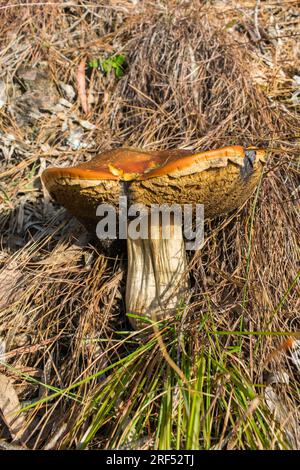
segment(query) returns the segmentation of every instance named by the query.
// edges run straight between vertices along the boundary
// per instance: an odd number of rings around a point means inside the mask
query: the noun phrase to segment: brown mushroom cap
[[[192,154],[189,150],[146,151],[122,148],[105,152],[89,161],[70,168],[49,168],[43,172],[42,178],[47,188],[56,201],[62,204],[74,215],[86,225],[97,222],[96,209],[99,204],[107,203],[119,206],[119,195],[128,195],[131,203],[154,204],[197,204],[204,204],[205,217],[214,217],[239,207],[251,194],[256,186],[262,171],[265,160],[265,151],[253,148],[245,149],[240,146],[231,146],[220,149]]]

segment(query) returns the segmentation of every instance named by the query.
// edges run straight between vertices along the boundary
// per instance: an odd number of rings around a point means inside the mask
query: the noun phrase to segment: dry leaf
[[[264,395],[265,395],[265,401],[268,408],[273,415],[275,420],[282,426],[282,429],[292,449],[299,449],[300,436],[299,427],[296,417],[291,414],[284,399],[273,386],[280,384],[287,386],[289,385],[289,376],[285,371],[273,373],[268,377]]]
[[[295,339],[289,351],[290,355],[289,357],[300,373],[300,342],[299,338],[298,340]]]
[[[18,413],[21,409],[18,397],[10,379],[4,375],[0,373],[0,412],[2,416],[4,422],[8,428],[11,435],[14,439],[18,439],[20,437],[21,431],[24,426],[24,418],[23,414]]]
[[[72,102],[74,100],[75,96],[75,92],[72,86],[69,84],[62,82],[60,82],[60,86],[64,92],[68,101]]]
[[[86,82],[85,71],[86,59],[82,59],[78,67],[77,74],[77,80],[78,94],[82,108],[86,114],[89,112],[89,108],[87,100],[86,89]]]
[[[0,110],[5,105],[7,101],[7,96],[6,85],[1,79],[0,82]]]

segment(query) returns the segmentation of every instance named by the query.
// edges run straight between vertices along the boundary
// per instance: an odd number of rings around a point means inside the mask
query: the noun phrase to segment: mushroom
[[[140,220],[146,222],[146,232],[139,238],[133,237],[129,229],[127,234],[128,264],[126,291],[126,311],[135,315],[129,319],[134,328],[144,327],[147,322],[142,319],[159,320],[175,312],[178,305],[187,298],[189,288],[186,253],[181,220],[173,214],[166,220],[152,212],[153,205],[186,205],[204,204],[205,218],[213,218],[231,211],[241,206],[253,192],[260,178],[265,161],[265,151],[253,148],[244,149],[240,146],[229,146],[225,148],[193,154],[186,150],[147,151],[123,148],[105,152],[89,161],[70,168],[47,168],[42,175],[43,181],[51,196],[58,202],[64,206],[90,230],[94,230],[99,218],[96,214],[99,204],[110,204],[118,209],[120,197],[126,197],[129,204],[142,204],[145,209]],[[169,239],[165,235],[164,230],[169,230]]]

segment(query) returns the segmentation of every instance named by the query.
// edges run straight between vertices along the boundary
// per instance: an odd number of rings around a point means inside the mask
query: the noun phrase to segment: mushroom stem
[[[126,306],[127,312],[154,320],[165,318],[174,313],[180,301],[186,298],[189,286],[187,274],[187,263],[181,223],[171,219],[168,225],[163,228],[169,230],[170,238],[166,239],[163,232],[161,221],[151,221],[151,215],[147,215],[150,229],[148,238],[133,239],[128,236],[127,240],[128,254],[128,269],[126,291]],[[135,318],[129,318],[132,326],[137,329],[149,324]]]

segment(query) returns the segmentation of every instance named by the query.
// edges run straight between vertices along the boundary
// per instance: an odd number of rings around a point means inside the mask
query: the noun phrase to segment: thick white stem
[[[134,240],[128,236],[127,242],[128,250],[128,267],[126,291],[126,308],[127,312],[149,318],[153,320],[165,318],[176,313],[176,307],[185,299],[188,290],[187,267],[186,256],[181,224],[172,220],[169,226],[167,227],[170,231],[170,239],[164,239],[162,232],[161,221],[154,224],[152,220],[151,230],[147,239],[138,239]],[[131,324],[137,329],[143,327],[148,323],[130,317]]]

